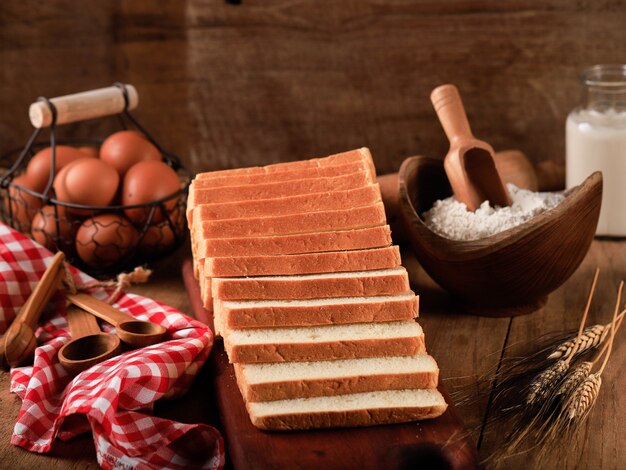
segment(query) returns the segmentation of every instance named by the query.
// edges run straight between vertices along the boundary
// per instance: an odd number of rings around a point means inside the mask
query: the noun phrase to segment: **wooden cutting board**
[[[440,418],[413,423],[355,428],[289,432],[274,432],[260,431],[251,424],[235,379],[234,371],[223,348],[222,340],[218,339],[208,360],[228,454],[227,461],[234,469],[309,469],[313,470],[340,469],[370,469],[374,470],[415,469],[471,469],[478,467],[475,446],[466,431],[441,382],[439,388],[449,404],[448,410]],[[195,317],[213,328],[212,316],[203,307],[198,284],[194,277],[191,260],[185,260],[182,267],[184,281]]]

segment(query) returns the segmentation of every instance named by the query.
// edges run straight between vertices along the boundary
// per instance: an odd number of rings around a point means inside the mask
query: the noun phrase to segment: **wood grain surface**
[[[238,6],[221,0],[122,0],[97,2],[86,9],[81,2],[20,0],[0,4],[0,62],[3,66],[0,90],[0,132],[3,150],[24,143],[31,130],[27,115],[28,106],[37,95],[55,96],[108,85],[118,80],[135,84],[141,97],[137,115],[166,147],[176,150],[193,169],[216,169],[303,158],[367,145],[372,149],[380,174],[396,171],[405,156],[418,154],[442,158],[449,146],[429,101],[429,92],[440,83],[454,82],[461,90],[474,134],[497,149],[519,148],[535,161],[546,159],[563,160],[565,115],[579,102],[578,72],[591,64],[623,62],[626,42],[626,5],[624,1],[571,2],[567,0],[464,1],[302,0],[242,0]],[[102,135],[116,126],[115,120],[71,125],[61,131],[68,136]]]
[[[528,340],[549,331],[563,331],[577,326],[584,305],[595,267],[601,267],[601,275],[589,322],[609,321],[619,280],[626,278],[626,249],[623,241],[596,240],[592,245],[590,252],[572,278],[550,296],[546,307],[532,315],[513,318],[488,318],[465,315],[458,311],[449,297],[424,272],[408,249],[402,252],[403,263],[409,272],[412,286],[420,295],[420,321],[425,331],[428,351],[438,360],[443,382],[452,393],[460,386],[474,386],[477,378],[496,367],[502,355],[523,353]],[[503,465],[486,468],[527,469],[530,462],[538,468],[572,470],[580,468],[618,470],[626,459],[626,445],[623,439],[626,420],[626,401],[622,392],[626,386],[626,375],[619,373],[626,365],[626,343],[622,340],[616,346],[613,357],[604,374],[604,383],[588,424],[583,427],[573,448],[561,449],[567,458],[554,456],[539,463],[533,453],[507,460]],[[49,469],[84,468],[97,468],[92,440],[88,434],[68,443],[56,442],[50,454],[42,455],[27,452],[10,444],[10,438],[21,401],[9,392],[9,373],[0,372],[0,446],[1,468],[29,469],[45,465]],[[188,394],[180,399],[156,404],[157,415],[185,422],[204,422],[219,426],[212,386],[212,371],[207,366],[201,371]],[[154,276],[147,285],[135,286],[131,290],[166,303],[191,315],[192,310],[180,275],[181,261],[189,252],[189,246],[184,246],[171,257],[154,264]],[[488,406],[487,399],[458,410],[467,428],[476,442],[482,442],[479,451],[482,458],[500,444],[502,437],[497,428],[483,428]]]
[[[418,154],[443,157],[449,147],[428,98],[431,89],[444,82],[454,82],[461,90],[474,134],[499,149],[520,148],[535,162],[545,159],[563,161],[565,117],[580,97],[576,75],[587,65],[624,61],[626,50],[626,1],[571,2],[567,0],[451,1],[319,0],[187,0],[113,0],[97,2],[53,1],[20,0],[0,2],[0,153],[24,143],[31,132],[27,107],[38,95],[55,96],[105,86],[119,80],[136,85],[141,99],[136,115],[166,148],[174,150],[192,170],[216,169],[291,160],[363,146],[371,147],[380,174],[396,171],[406,156]],[[519,352],[527,338],[545,331],[575,327],[596,265],[603,270],[591,317],[598,320],[608,318],[618,281],[626,276],[626,249],[623,241],[594,241],[590,253],[571,279],[551,295],[544,309],[528,317],[491,319],[462,315],[406,251],[403,258],[422,303],[421,318],[430,352],[438,359],[445,385],[469,384],[497,363],[506,345],[514,345],[507,354]],[[626,344],[619,342],[591,419],[566,457],[542,462],[541,468],[562,469],[586,468],[619,469],[626,460],[625,430],[626,414],[624,363]],[[0,372],[0,468],[98,468],[90,435],[65,443],[57,442],[49,455],[31,454],[8,443],[21,402],[9,392],[9,374]],[[190,251],[184,246],[175,255],[154,265],[155,273],[149,284],[131,289],[190,313],[189,305],[180,276],[180,261]],[[215,422],[209,369],[203,368],[187,397],[158,405],[157,414],[186,422]],[[499,445],[498,429],[482,433],[487,402],[459,410],[477,441],[482,437],[481,454]],[[60,128],[61,136],[101,137],[117,127],[116,120],[96,120]],[[511,459],[502,468],[526,469],[532,456]]]
[[[440,382],[439,389],[450,405],[444,414],[438,418],[419,422],[348,429],[327,429],[292,432],[263,432],[252,425],[236,381],[234,369],[223,347],[223,343],[220,338],[215,344],[208,366],[211,370],[218,409],[228,454],[233,467],[237,469],[253,468],[260,470],[282,468],[316,469],[321,468],[397,469],[407,469],[422,466],[432,469],[463,470],[478,467],[475,445],[469,437],[453,404],[448,396],[444,385]],[[192,261],[190,257],[183,262],[182,272],[187,292],[191,300],[191,307],[196,317],[207,324],[213,325],[211,315],[204,309],[198,282],[194,279]]]

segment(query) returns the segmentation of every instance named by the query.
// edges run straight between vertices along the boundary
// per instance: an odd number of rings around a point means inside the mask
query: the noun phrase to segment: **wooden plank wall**
[[[219,0],[126,0],[93,2],[14,0],[0,3],[0,152],[24,142],[31,130],[26,116],[29,103],[39,95],[54,96],[101,86],[120,80],[136,84],[142,100],[137,115],[164,144],[180,153],[194,170],[233,167],[321,155],[365,145],[372,148],[380,173],[395,171],[404,157],[412,154],[443,155],[448,147],[429,101],[429,91],[438,84],[452,81],[460,87],[476,135],[491,142],[496,149],[521,148],[534,160],[563,160],[564,118],[579,98],[578,72],[590,64],[626,61],[626,2],[610,0],[582,1],[560,0],[407,1],[395,0],[242,0],[238,6]],[[66,136],[104,134],[114,127],[114,120],[64,128]]]

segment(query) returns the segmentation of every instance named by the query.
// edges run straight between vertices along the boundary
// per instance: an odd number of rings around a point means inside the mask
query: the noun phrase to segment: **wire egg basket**
[[[55,101],[66,97],[51,99],[39,98],[37,103],[47,105],[51,115],[49,140],[40,139],[42,126],[36,128],[23,148],[11,150],[0,157],[0,167],[5,169],[0,178],[0,219],[15,229],[26,234],[53,251],[62,250],[71,263],[96,276],[119,272],[164,256],[172,252],[184,241],[186,233],[186,200],[192,176],[182,165],[178,156],[164,149],[130,112],[134,90],[133,86],[116,83],[112,87],[90,92],[109,91],[107,109],[87,110],[89,117],[101,117],[112,114],[118,117],[121,130],[132,129],[142,134],[162,154],[162,161],[175,171],[181,184],[179,190],[160,199],[140,204],[124,205],[115,202],[108,206],[84,205],[58,200],[53,183],[59,171],[57,167],[57,150],[60,145],[87,146],[95,150],[104,139],[76,139],[67,141],[57,140],[56,131],[57,124],[85,120],[85,116],[66,117],[62,123]],[[41,193],[21,183],[28,164],[36,153],[49,146],[51,154],[49,178],[45,188]],[[114,87],[124,101],[117,100],[117,110],[110,99]],[[131,211],[142,211],[143,216],[138,219],[126,217]],[[81,94],[67,96],[71,99]],[[80,229],[82,236],[76,237]]]

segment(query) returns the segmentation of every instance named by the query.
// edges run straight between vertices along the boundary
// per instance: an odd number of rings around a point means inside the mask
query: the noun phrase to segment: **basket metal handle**
[[[62,124],[75,122],[112,115],[136,108],[139,100],[137,91],[133,85],[124,85],[127,94],[125,98],[124,89],[119,86],[112,86],[48,99],[56,110],[56,114],[46,100],[39,100],[31,104],[29,110],[30,121],[35,128],[49,127],[53,124]]]

